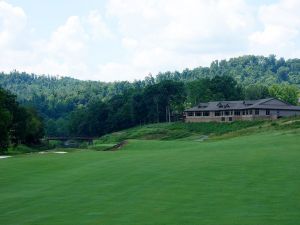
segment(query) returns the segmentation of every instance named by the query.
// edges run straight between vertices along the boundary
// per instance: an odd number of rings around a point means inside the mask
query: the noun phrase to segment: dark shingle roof
[[[287,103],[281,102],[284,104],[280,105],[276,105],[266,104],[268,102],[272,100],[277,100],[274,98],[266,98],[268,99],[250,100],[230,101],[216,101],[205,103],[201,103],[198,105],[192,108],[185,110],[186,111],[211,111],[228,110],[232,110],[253,109],[278,109],[295,110],[300,111],[300,107],[298,106],[294,106]]]

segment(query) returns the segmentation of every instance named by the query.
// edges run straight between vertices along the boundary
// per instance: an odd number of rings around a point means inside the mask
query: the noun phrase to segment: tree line
[[[109,100],[104,102],[100,100],[91,102],[85,107],[76,110],[70,114],[69,123],[69,135],[78,135],[99,136],[109,132],[116,131],[138,125],[152,123],[177,121],[181,119],[184,109],[202,102],[221,100],[230,100],[257,99],[274,97],[293,104],[297,104],[298,100],[299,90],[297,87],[290,85],[273,85],[269,87],[261,85],[252,85],[246,88],[238,84],[232,77],[226,76],[217,76],[211,79],[207,78],[200,79],[186,83],[181,81],[165,80],[153,85],[150,85],[142,89],[132,89],[127,91],[123,94],[114,96]]]
[[[10,145],[19,145],[17,144],[34,145],[39,144],[40,140],[44,134],[44,128],[42,118],[38,114],[35,109],[26,107],[20,106],[16,100],[16,96],[13,95],[9,92],[1,88],[0,89],[0,154],[5,153]]]

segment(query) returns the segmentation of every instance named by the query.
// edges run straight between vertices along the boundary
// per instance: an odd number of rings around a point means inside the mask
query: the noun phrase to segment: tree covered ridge
[[[137,87],[143,87],[161,82],[163,80],[190,81],[202,78],[211,78],[215,76],[231,76],[239,83],[245,86],[253,84],[260,84],[269,85],[277,83],[282,83],[300,85],[300,59],[291,59],[285,60],[284,58],[276,59],[275,54],[268,57],[261,56],[247,55],[227,60],[216,60],[211,63],[210,67],[198,67],[191,70],[187,68],[181,72],[176,71],[172,72],[168,71],[163,73],[159,73],[155,76],[150,75],[146,76],[144,80],[137,80],[133,82],[124,81],[116,82],[83,81],[68,77],[42,76],[14,71],[8,74],[0,73],[0,85],[18,95],[20,100],[33,100],[35,97],[44,95],[52,97],[49,99],[55,99],[55,97],[67,97],[71,98],[76,94],[78,99],[78,104],[85,104],[88,98],[97,98],[106,99],[114,95],[123,93],[124,90]]]
[[[273,54],[268,57],[258,56],[244,56],[227,60],[215,61],[208,67],[199,67],[192,70],[186,69],[182,71],[160,73],[155,76],[149,75],[143,80],[131,82],[126,81],[116,82],[83,81],[66,77],[38,76],[34,74],[21,73],[14,71],[9,74],[0,73],[0,85],[18,96],[18,101],[23,105],[33,107],[41,114],[45,122],[47,135],[70,135],[99,136],[108,132],[114,131],[145,123],[161,122],[179,119],[184,108],[206,101],[217,100],[257,99],[273,96],[292,103],[297,103],[298,88],[300,84],[300,59],[294,59],[286,60],[282,58],[277,60]]]
[[[198,67],[192,70],[186,69],[181,72],[170,72],[160,73],[156,76],[156,80],[173,79],[187,81],[208,77],[221,76],[231,76],[239,83],[244,85],[257,84],[261,84],[270,85],[276,83],[283,83],[300,85],[300,59],[290,59],[286,60],[283,58],[276,59],[275,55],[270,55],[269,57],[248,55],[224,60],[216,60],[211,63],[210,67]]]

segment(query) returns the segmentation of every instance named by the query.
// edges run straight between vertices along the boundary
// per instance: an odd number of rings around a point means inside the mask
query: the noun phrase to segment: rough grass
[[[37,152],[38,150],[39,149],[35,149],[24,145],[19,145],[17,146],[12,146],[8,148],[7,154],[12,155],[19,154],[23,154],[33,152]]]
[[[232,123],[219,123],[215,122],[205,123],[184,123],[180,122],[172,123],[163,123],[146,125],[125,130],[106,135],[97,140],[96,143],[117,143],[124,140],[129,139],[154,140],[168,140],[187,139],[191,139],[198,138],[202,135],[220,135],[235,131],[237,131],[251,127],[262,125],[268,122],[264,121],[237,121]]]
[[[117,143],[128,139],[151,140],[192,140],[201,139],[202,135],[208,136],[212,139],[219,139],[243,135],[247,135],[258,132],[264,132],[272,130],[277,130],[300,129],[300,117],[293,117],[291,118],[285,118],[274,121],[256,120],[258,121],[237,121],[230,123],[219,123],[215,122],[203,123],[184,123],[180,122],[172,123],[162,123],[140,126],[125,130],[106,135],[93,142],[97,144]]]
[[[104,151],[111,148],[115,145],[114,143],[108,144],[98,144],[96,140],[95,143],[92,145],[88,146],[88,149],[93,150],[100,151]]]
[[[91,224],[120,225],[181,225],[185,224],[210,225],[297,225],[300,220],[300,154],[299,143],[300,133],[287,130],[273,130],[224,140],[206,142],[184,141],[133,140],[120,151],[110,152],[84,150],[61,155],[53,154],[37,154],[17,156],[8,159],[0,160],[0,225],[33,225],[37,224],[58,225]]]

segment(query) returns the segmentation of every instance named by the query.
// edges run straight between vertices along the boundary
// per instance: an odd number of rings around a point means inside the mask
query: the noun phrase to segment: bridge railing
[[[62,141],[69,140],[75,140],[90,141],[96,139],[96,137],[45,137],[44,139],[49,141],[50,140],[58,140]]]

